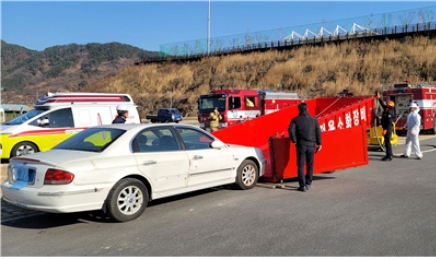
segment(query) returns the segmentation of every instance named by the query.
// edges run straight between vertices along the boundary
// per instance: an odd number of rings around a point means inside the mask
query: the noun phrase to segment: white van
[[[85,93],[81,93],[67,92],[65,93],[48,93],[36,101],[34,105],[34,109],[1,125],[1,159],[10,159],[11,157],[48,150],[78,132],[92,126],[100,125],[111,124],[117,115],[116,106],[122,104],[127,105],[129,112],[129,116],[126,120],[126,123],[141,123],[140,118],[137,108],[129,94]]]

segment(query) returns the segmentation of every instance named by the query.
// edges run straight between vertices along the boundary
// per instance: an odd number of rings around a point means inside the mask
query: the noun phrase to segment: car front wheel
[[[139,217],[144,211],[147,206],[149,200],[149,196],[147,188],[142,182],[136,179],[127,178],[119,181],[111,190],[109,194],[106,202],[108,215],[115,220],[121,222],[125,222],[133,220]]]
[[[239,188],[244,190],[253,188],[256,184],[259,176],[258,169],[257,165],[252,161],[250,160],[245,160],[239,167],[237,172],[236,183]]]

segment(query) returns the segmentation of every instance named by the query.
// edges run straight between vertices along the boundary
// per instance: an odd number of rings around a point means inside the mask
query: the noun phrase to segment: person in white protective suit
[[[420,149],[419,138],[419,134],[421,121],[421,117],[418,112],[419,112],[419,108],[416,103],[411,103],[409,106],[410,111],[408,115],[406,123],[404,127],[407,131],[406,141],[404,154],[400,157],[405,158],[410,157],[411,151],[413,149],[418,159],[422,159],[423,156]]]

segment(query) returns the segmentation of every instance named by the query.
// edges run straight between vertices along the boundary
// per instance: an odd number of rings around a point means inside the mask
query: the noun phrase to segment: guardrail
[[[284,38],[274,41],[265,41],[256,43],[230,47],[224,47],[210,50],[209,54],[200,48],[194,51],[184,51],[183,53],[171,55],[169,52],[160,50],[160,58],[151,58],[138,61],[134,63],[137,65],[145,63],[150,63],[170,61],[181,62],[197,60],[207,56],[220,56],[239,53],[246,53],[256,51],[264,51],[272,49],[288,49],[304,45],[312,45],[321,44],[359,39],[367,39],[393,37],[403,37],[408,35],[425,34],[435,34],[436,30],[436,22],[429,22],[427,23],[423,23],[389,26],[371,29],[372,30],[367,29],[353,33],[337,33],[337,35],[314,35],[310,37],[288,38],[289,39]],[[173,46],[172,49],[181,49],[181,47]],[[184,49],[186,50],[190,48],[185,44]]]

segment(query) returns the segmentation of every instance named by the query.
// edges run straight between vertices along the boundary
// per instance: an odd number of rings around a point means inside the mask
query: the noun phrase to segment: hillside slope
[[[404,81],[408,78],[412,82],[433,82],[436,78],[436,39],[427,36],[417,36],[400,39],[373,40],[369,42],[363,42],[358,40],[327,44],[320,46],[304,46],[295,49],[281,51],[273,50],[242,55],[238,54],[219,57],[206,57],[200,60],[183,63],[173,63],[169,61],[158,64],[152,63],[129,67],[117,74],[106,78],[82,88],[83,91],[102,92],[121,92],[131,94],[138,106],[142,118],[151,113],[155,113],[159,107],[169,107],[170,97],[168,92],[172,91],[172,99],[174,107],[180,109],[185,116],[196,116],[197,108],[197,97],[215,88],[252,89],[269,89],[277,91],[280,86],[282,90],[312,97],[322,95],[334,95],[346,88],[358,95],[372,94],[382,86]]]
[[[1,66],[2,72],[1,85],[3,89],[2,94],[2,103],[23,103],[26,95],[31,96],[28,100],[34,100],[36,95],[49,91],[80,91],[81,88],[123,70],[132,65],[139,59],[144,59],[158,56],[158,52],[150,52],[128,45],[117,43],[100,44],[92,43],[84,45],[73,44],[62,46],[56,46],[48,48],[43,51],[33,51],[17,45],[9,44],[3,41],[1,43]]]

